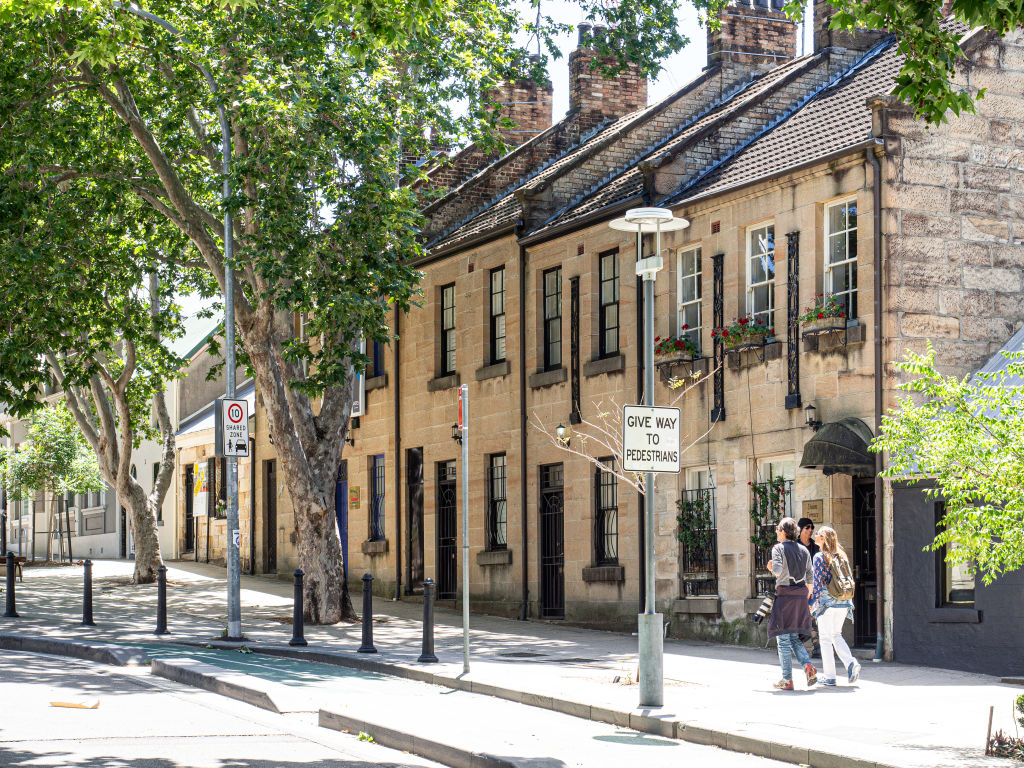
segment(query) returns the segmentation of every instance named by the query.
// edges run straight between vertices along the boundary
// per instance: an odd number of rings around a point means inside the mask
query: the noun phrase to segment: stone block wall
[[[780,9],[732,3],[720,13],[721,23],[719,29],[708,32],[708,65],[729,62],[748,64],[775,64],[795,57],[797,50],[797,26]]]

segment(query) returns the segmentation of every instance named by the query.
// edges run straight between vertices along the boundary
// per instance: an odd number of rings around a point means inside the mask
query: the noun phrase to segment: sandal
[[[792,680],[787,680],[781,679],[775,683],[773,687],[779,690],[786,690],[790,691],[794,690],[794,684]]]

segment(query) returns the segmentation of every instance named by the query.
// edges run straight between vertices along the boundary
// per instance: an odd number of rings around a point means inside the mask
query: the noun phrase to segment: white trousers
[[[824,674],[826,678],[832,679],[836,678],[836,667],[833,648],[843,664],[845,670],[854,658],[842,634],[842,629],[848,611],[848,607],[830,607],[817,620]]]

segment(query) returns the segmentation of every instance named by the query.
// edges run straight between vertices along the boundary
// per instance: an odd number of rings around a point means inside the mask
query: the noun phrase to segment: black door
[[[422,591],[422,585],[424,578],[423,492],[423,448],[407,449],[406,463],[407,475],[407,516],[407,548],[406,594],[418,593]]]
[[[877,615],[876,611],[877,589],[875,504],[874,480],[854,481],[853,496],[853,550],[851,554],[856,586],[854,601],[854,624],[855,646],[875,646],[877,633]]]
[[[455,599],[457,579],[457,508],[456,485],[456,461],[446,461],[437,463],[437,496],[436,515],[437,537],[437,599]]]
[[[542,598],[541,613],[542,618],[555,619],[564,618],[564,530],[563,499],[563,465],[559,464],[540,466],[540,508],[539,512],[541,535],[540,549],[541,567],[541,594]]]
[[[264,549],[265,553],[264,572],[274,574],[277,570],[276,554],[277,537],[276,502],[277,494],[276,471],[276,460],[264,460],[264,495],[265,499],[264,512],[265,517],[264,524]]]
[[[193,505],[194,501],[194,472],[193,467],[190,463],[185,470],[185,515],[184,538],[184,552],[192,552],[195,548],[195,538],[196,534],[195,527],[194,509]]]

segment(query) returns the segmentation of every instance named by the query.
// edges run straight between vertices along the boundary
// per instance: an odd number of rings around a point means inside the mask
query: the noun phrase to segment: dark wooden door
[[[456,482],[456,461],[438,462],[437,469],[437,502],[436,506],[437,550],[436,570],[437,576],[437,599],[455,599],[457,591],[457,505]]]
[[[564,495],[563,464],[540,466],[540,504],[539,517],[541,536],[540,546],[541,596],[541,618],[564,619]]]
[[[274,574],[277,570],[277,524],[276,505],[277,493],[276,470],[276,460],[264,460],[264,572]]]
[[[853,551],[850,553],[856,581],[856,588],[854,600],[854,635],[856,646],[875,646],[877,633],[877,615],[876,611],[877,587],[875,505],[874,480],[854,481],[853,496]]]
[[[343,577],[347,582],[348,576],[348,549],[349,539],[348,516],[348,482],[347,459],[340,462],[336,480],[335,497],[336,519],[338,528],[343,567]]]
[[[190,463],[185,470],[185,513],[184,536],[184,551],[189,552],[194,551],[196,536],[194,510],[194,471],[193,467]]]
[[[421,593],[424,575],[423,495],[424,489],[423,456],[423,448],[413,448],[406,451],[407,487],[406,500],[407,510],[407,549],[406,594]]]

